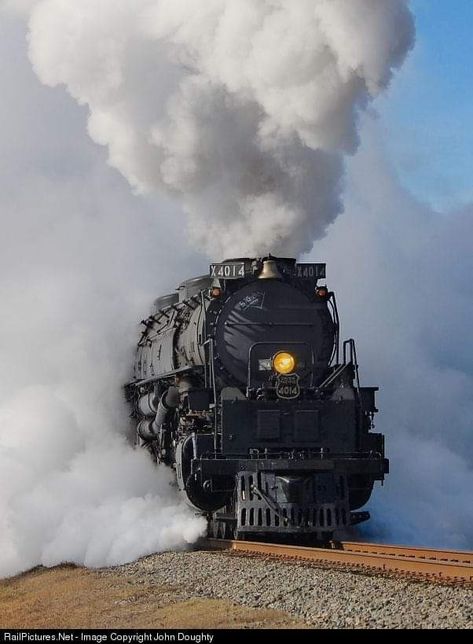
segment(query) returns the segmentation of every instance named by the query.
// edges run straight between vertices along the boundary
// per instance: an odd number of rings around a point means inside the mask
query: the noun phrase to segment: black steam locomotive
[[[136,424],[137,442],[148,449],[156,460],[175,469],[178,486],[193,506],[208,516],[210,535],[238,538],[301,535],[324,541],[336,532],[370,517],[368,512],[358,511],[369,499],[375,480],[382,481],[388,471],[383,434],[372,433],[376,387],[360,387],[354,340],[340,343],[338,315],[334,293],[318,283],[325,278],[325,264],[300,264],[293,259],[269,257],[257,259],[237,259],[210,265],[210,274],[181,283],[176,293],[157,298],[154,313],[146,320],[137,351],[133,380],[125,386]]]

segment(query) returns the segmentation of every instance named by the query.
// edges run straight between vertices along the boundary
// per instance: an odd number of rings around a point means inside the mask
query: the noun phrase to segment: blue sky
[[[381,114],[389,154],[402,181],[416,196],[440,210],[455,208],[473,200],[473,0],[412,0],[417,26],[417,41],[415,49],[387,95],[378,101],[377,108]]]

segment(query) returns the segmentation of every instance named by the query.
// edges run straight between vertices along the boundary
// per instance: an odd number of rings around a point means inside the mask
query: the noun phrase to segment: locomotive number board
[[[226,262],[224,263],[210,264],[210,277],[216,278],[227,279],[240,279],[245,277],[245,262]]]
[[[295,266],[294,277],[298,278],[307,279],[322,279],[326,277],[326,263],[297,263]]]
[[[320,279],[326,277],[326,267],[325,263],[296,263],[293,269],[289,269],[281,265],[280,268],[282,272],[295,278],[302,279]],[[210,264],[210,268],[209,273],[211,278],[230,279],[240,279],[245,277],[247,273],[245,262],[224,262]]]

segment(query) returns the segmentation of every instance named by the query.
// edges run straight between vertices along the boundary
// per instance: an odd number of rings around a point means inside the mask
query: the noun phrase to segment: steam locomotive
[[[240,538],[301,537],[316,541],[331,539],[335,533],[369,518],[369,512],[359,510],[369,499],[375,481],[383,481],[389,465],[384,456],[384,435],[372,432],[377,387],[360,387],[354,340],[340,341],[336,295],[319,282],[325,279],[325,263],[297,263],[295,259],[270,257],[234,259],[211,265],[209,274],[183,282],[174,293],[156,299],[153,314],[142,322],[144,326],[137,348],[133,379],[125,387],[135,427],[137,444],[149,450],[154,460],[175,469],[178,487],[192,506],[207,516],[211,536]]]

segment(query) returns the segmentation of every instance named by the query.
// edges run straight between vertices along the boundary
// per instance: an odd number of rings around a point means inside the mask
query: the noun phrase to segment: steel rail
[[[303,547],[271,543],[213,539],[208,539],[204,542],[210,549],[231,551],[240,554],[268,556],[313,563],[354,568],[360,568],[373,572],[408,574],[441,581],[469,583],[473,582],[473,553],[464,552],[431,550],[424,548],[405,548],[401,546],[387,546],[376,544],[345,542],[334,543],[332,548]]]
[[[402,558],[411,558],[417,560],[426,560],[473,565],[473,552],[452,550],[442,550],[419,547],[380,544],[342,541],[344,542],[334,542],[333,548],[345,551],[385,555],[393,555]]]

